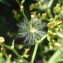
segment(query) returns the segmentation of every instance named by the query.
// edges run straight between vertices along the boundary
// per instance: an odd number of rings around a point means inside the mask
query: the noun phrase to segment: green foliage
[[[5,61],[4,63],[36,63],[38,56],[41,57],[41,60],[38,61],[41,61],[41,63],[58,63],[63,62],[63,56],[62,58],[63,54],[62,56],[63,50],[63,2],[62,0],[58,0],[57,2],[54,0],[33,0],[34,3],[30,2],[32,3],[29,5],[28,11],[26,5],[28,1],[22,0],[23,1],[17,0],[16,1],[18,4],[20,8],[20,10],[19,11],[13,10],[12,11],[12,15],[15,20],[16,21],[13,21],[18,28],[17,33],[16,31],[12,32],[8,30],[7,31],[6,33],[10,38],[11,39],[8,43],[10,44],[6,44],[6,40],[5,42],[6,38],[4,37],[0,37],[0,63],[3,63],[3,61]],[[0,0],[0,2],[5,4],[7,5],[11,5],[5,0]],[[19,41],[19,44],[16,44],[16,39],[18,39]],[[10,51],[10,54],[7,53],[7,49],[8,50],[12,51],[12,54]],[[28,12],[30,12],[29,15],[31,17],[28,17],[28,13],[27,15]],[[50,51],[54,52],[53,54],[49,53]],[[16,58],[14,57],[13,59],[13,53],[16,57]],[[4,26],[5,27],[0,26],[2,27],[1,29],[6,27]],[[3,19],[4,23],[6,22]],[[18,38],[23,39],[21,40],[19,40],[20,39]],[[2,21],[2,16],[1,19]],[[26,14],[26,10],[27,12]],[[10,43],[11,40],[11,44]],[[22,43],[23,41],[23,45]],[[24,52],[23,50],[24,48]],[[20,50],[20,54],[19,52]]]

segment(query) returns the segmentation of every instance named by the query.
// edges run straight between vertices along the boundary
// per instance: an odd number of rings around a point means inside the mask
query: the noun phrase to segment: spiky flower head
[[[33,44],[37,41],[40,40],[45,33],[44,31],[45,23],[43,23],[40,19],[36,18],[32,19],[30,19],[32,20],[28,22],[24,20],[24,21],[20,24],[18,32],[18,36],[25,38],[24,42],[29,44]]]

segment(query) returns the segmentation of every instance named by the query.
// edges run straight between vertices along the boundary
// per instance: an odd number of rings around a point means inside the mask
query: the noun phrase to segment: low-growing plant
[[[63,51],[63,2],[62,0],[58,0],[58,2],[57,2],[53,0],[33,0],[36,2],[30,4],[32,5],[29,5],[30,17],[29,19],[25,13],[24,3],[26,2],[25,0],[19,1],[21,0],[17,0],[15,1],[19,4],[20,8],[19,14],[18,11],[12,10],[14,17],[17,21],[18,23],[16,25],[18,28],[17,33],[12,35],[12,33],[9,34],[9,36],[13,35],[11,36],[15,35],[14,39],[13,40],[11,46],[10,45],[6,45],[5,42],[5,37],[2,37],[1,35],[0,40],[0,63],[54,63],[58,63],[63,62],[63,53],[62,55]],[[16,37],[17,38],[25,39],[23,41],[23,45],[22,43],[18,44],[15,44]],[[8,49],[12,51],[16,56],[16,58],[11,58],[13,57],[12,54],[7,54],[6,49]],[[24,52],[21,54],[19,54],[18,50],[15,48],[21,49],[25,48]],[[38,61],[36,62],[35,62],[36,58],[38,55],[41,56],[41,60],[39,60],[39,62]],[[48,52],[50,51],[51,51],[55,52],[51,55],[44,55]],[[6,4],[6,0],[2,0],[0,1]],[[33,52],[34,53],[29,53],[30,51],[31,49]],[[54,2],[56,2],[55,6],[53,6]],[[23,17],[20,21],[20,19],[23,14]],[[29,58],[30,56],[30,60],[28,60]],[[8,1],[7,4],[9,5]],[[44,45],[45,43],[46,45],[46,46]],[[30,48],[33,47],[32,49]],[[26,47],[27,45],[27,49]],[[32,50],[33,49],[35,50]]]

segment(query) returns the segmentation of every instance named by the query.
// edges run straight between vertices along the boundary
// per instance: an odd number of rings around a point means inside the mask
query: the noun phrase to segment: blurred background
[[[25,39],[21,38],[16,38],[16,34],[18,33],[18,27],[19,29],[18,25],[24,18],[23,14],[20,12],[20,6],[18,2],[18,0],[8,0],[4,1],[6,0],[1,0],[0,5],[0,36],[3,36],[5,39],[5,44],[10,45],[12,44],[12,40],[15,39],[16,50],[20,53],[18,54],[22,54],[25,48],[30,48],[30,50],[28,54],[29,54],[29,58],[26,59],[29,61],[30,61],[34,47],[34,45],[30,46],[25,45],[22,49],[17,49],[17,45],[22,44],[23,44],[23,40]],[[38,49],[37,55],[36,56],[35,63],[46,63],[46,59],[47,61],[54,52],[53,50],[49,51],[47,51],[48,49],[47,50],[48,44],[48,42],[46,38],[42,44],[41,43]],[[24,12],[28,19],[30,20],[31,16],[31,12],[32,13],[36,12],[38,14],[39,13],[41,14],[47,11],[44,11],[44,10],[46,7],[43,8],[44,7],[40,8],[42,7],[40,6],[37,8],[37,4],[38,0],[25,0],[25,2],[23,4],[24,8]],[[57,4],[55,3],[58,3],[58,0],[54,0],[50,9],[51,9],[51,12],[54,17],[53,10],[52,11],[53,7]],[[44,2],[42,6],[44,5],[45,4],[49,5],[48,4],[48,2],[51,0],[44,0]],[[7,50],[7,54],[10,54],[10,51],[13,55],[13,58],[17,57],[13,54],[15,53],[13,53],[9,50]],[[34,3],[36,6],[34,7],[33,8]],[[23,0],[19,0],[20,2]],[[38,1],[41,2],[43,0]],[[41,3],[38,4],[40,5],[41,4]]]

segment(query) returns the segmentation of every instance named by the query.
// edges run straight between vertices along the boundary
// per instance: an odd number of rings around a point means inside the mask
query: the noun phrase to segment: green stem
[[[48,6],[48,8],[50,8],[54,0],[50,0]]]
[[[13,48],[10,47],[10,46],[3,44],[2,45],[2,46],[7,48],[8,49],[13,51],[17,57],[22,59],[25,63],[28,63],[28,61],[26,61],[22,56],[21,58],[21,54],[20,56],[17,51]]]
[[[52,18],[53,17],[51,13],[51,9],[50,8],[54,0],[50,0],[49,5],[48,3],[48,8],[46,12],[47,12],[50,18]]]
[[[0,57],[0,63],[2,63],[3,59],[3,57]]]
[[[30,63],[33,63],[35,58],[38,47],[39,44],[46,38],[48,34],[44,35],[41,39],[42,40],[36,41],[35,47],[33,53],[32,58]]]
[[[34,50],[31,61],[30,63],[33,63],[35,58],[38,47],[39,43],[36,43],[35,46]]]
[[[0,2],[6,5],[10,6],[12,5],[5,0],[0,0]]]
[[[23,9],[22,14],[26,20],[26,21],[30,22],[29,21],[24,12],[24,11]]]
[[[36,41],[40,43],[41,42],[49,35],[47,34],[46,34],[40,39],[42,40]]]
[[[50,8],[48,8],[46,12],[47,12],[49,17],[52,18],[54,16],[52,16]]]
[[[57,63],[61,57],[62,53],[60,50],[57,50],[49,60],[48,63]]]

